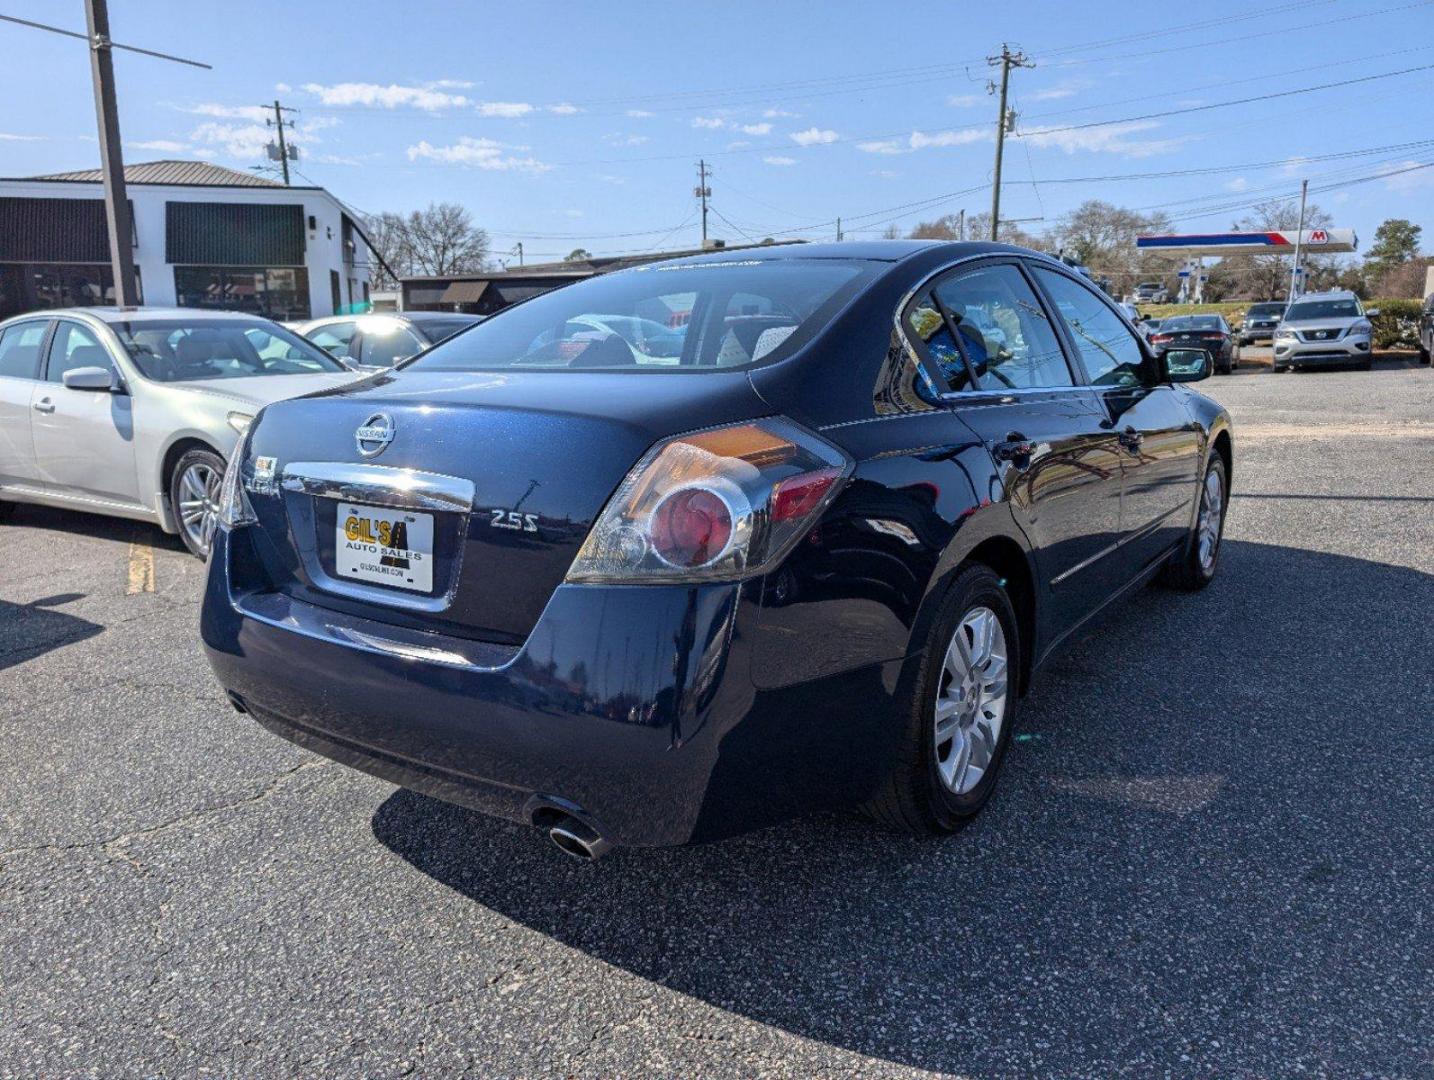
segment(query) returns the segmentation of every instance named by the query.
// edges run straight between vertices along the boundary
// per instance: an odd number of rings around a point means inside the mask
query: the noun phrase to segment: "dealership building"
[[[132,241],[141,303],[243,311],[283,320],[312,318],[369,309],[371,253],[360,227],[348,210],[323,188],[290,186],[256,175],[203,162],[159,161],[124,167],[133,224]],[[100,170],[95,169],[26,178],[0,178],[0,318],[30,310],[115,303]]]

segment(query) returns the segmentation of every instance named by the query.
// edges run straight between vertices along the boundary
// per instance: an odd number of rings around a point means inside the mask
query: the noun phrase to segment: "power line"
[[[111,41],[107,41],[108,47],[175,62],[208,70],[214,70],[210,64],[157,51]],[[0,14],[0,20],[89,42],[90,35],[34,21],[7,15]]]

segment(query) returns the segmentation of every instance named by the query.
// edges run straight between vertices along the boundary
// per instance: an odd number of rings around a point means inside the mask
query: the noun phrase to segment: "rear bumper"
[[[398,627],[242,587],[250,544],[243,530],[216,536],[201,619],[202,639],[212,667],[231,698],[268,729],[317,752],[414,790],[527,824],[542,807],[562,808],[584,819],[616,845],[672,845],[728,835],[810,809],[863,798],[885,763],[883,704],[892,701],[901,662],[876,663],[837,677],[758,691],[750,675],[750,655],[762,642],[753,583],[701,586],[560,586],[523,647],[498,646]],[[833,763],[830,747],[847,743],[850,761]]]

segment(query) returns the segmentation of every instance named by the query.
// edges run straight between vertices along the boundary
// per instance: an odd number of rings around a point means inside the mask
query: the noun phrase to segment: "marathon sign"
[[[1158,235],[1137,237],[1136,246],[1139,251],[1165,251],[1192,256],[1219,256],[1233,254],[1293,254],[1297,245],[1329,253],[1345,253],[1357,250],[1357,238],[1353,229],[1317,228],[1302,231],[1290,230]]]

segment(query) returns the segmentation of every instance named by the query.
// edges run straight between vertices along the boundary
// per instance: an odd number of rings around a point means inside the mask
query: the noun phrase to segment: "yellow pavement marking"
[[[155,575],[153,550],[149,543],[133,540],[129,546],[127,596],[154,592],[154,581]]]

